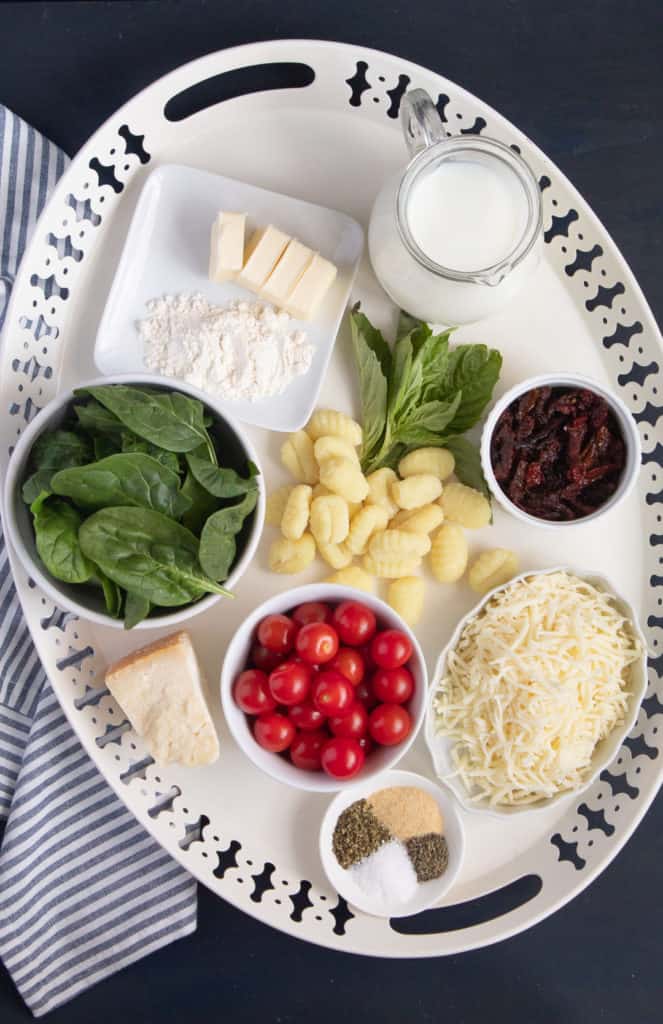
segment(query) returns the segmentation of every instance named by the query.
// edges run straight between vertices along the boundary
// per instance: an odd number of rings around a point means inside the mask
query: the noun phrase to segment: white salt
[[[373,854],[354,865],[350,870],[354,881],[371,900],[380,901],[387,906],[406,903],[415,895],[418,884],[415,871],[405,848],[400,842],[393,840],[383,845]]]

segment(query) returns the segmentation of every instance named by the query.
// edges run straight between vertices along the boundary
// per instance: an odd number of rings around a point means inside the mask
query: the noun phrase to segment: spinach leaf
[[[112,506],[127,506],[132,505],[156,510],[174,519],[179,518],[190,506],[189,500],[179,492],[179,476],[150,456],[135,452],[116,454],[84,466],[61,470],[52,477],[51,484],[55,493],[71,498],[74,503],[85,509],[97,509]]]
[[[133,386],[117,385],[101,385],[75,392],[78,394],[89,394],[115,415],[132,432],[155,445],[172,452],[189,452],[203,444],[207,446],[212,461],[216,463],[216,454],[204,422],[204,407],[200,401],[178,392],[149,392]]]
[[[476,445],[463,437],[457,436],[452,436],[445,439],[443,445],[454,455],[455,463],[455,474],[461,482],[480,491],[490,498],[490,492],[481,467],[480,453]]]
[[[189,530],[157,511],[132,507],[103,508],[84,521],[79,530],[80,545],[84,554],[98,565],[119,586],[154,605],[166,607],[174,607],[196,601],[205,593],[229,594],[226,590],[204,573],[198,560],[199,542]]]
[[[103,591],[107,612],[114,618],[119,618],[122,604],[122,592],[118,585],[107,577],[97,565],[94,570],[94,575],[89,582],[99,584]]]
[[[132,628],[148,616],[151,609],[151,605],[149,601],[143,597],[139,596],[132,592],[128,592],[126,596],[124,616],[124,628],[128,630]]]
[[[89,581],[94,574],[95,567],[81,550],[78,534],[82,520],[78,511],[72,506],[57,498],[50,497],[45,492],[31,505],[37,550],[41,560],[50,574],[57,579],[69,583],[83,583]]]
[[[93,445],[95,460],[96,462],[111,455],[117,454],[119,450],[115,439],[107,435],[100,434],[98,435],[93,435]]]
[[[109,410],[92,397],[85,404],[81,403],[74,404],[74,411],[82,428],[94,436],[98,434],[115,436],[119,438],[125,428],[124,424]],[[82,394],[79,390],[76,394]]]
[[[362,412],[363,429],[362,462],[369,459],[380,445],[386,426],[388,381],[391,369],[391,354],[387,344],[379,331],[373,327],[364,315],[356,310],[351,314],[351,332],[356,364],[359,376],[359,384]]]
[[[121,444],[121,449],[123,453],[137,452],[149,455],[168,468],[173,472],[179,475],[180,471],[180,462],[179,457],[176,453],[168,451],[150,443],[138,437],[130,431],[124,431],[122,435]]]
[[[82,465],[92,457],[92,449],[88,439],[72,431],[60,429],[51,432],[44,432],[35,442],[30,453],[29,465],[34,470],[22,486],[22,498],[26,504],[31,505],[39,496],[42,491],[50,491],[51,478],[55,472],[66,467]]]
[[[200,449],[186,454],[186,460],[190,471],[199,484],[212,495],[218,498],[229,498],[239,496],[257,488],[255,477],[258,472],[257,468],[253,463],[249,463],[249,474],[247,478],[242,477],[231,468],[222,468],[212,464],[205,456],[205,449]]]
[[[484,409],[490,400],[502,366],[502,356],[498,351],[489,349],[484,345],[474,344],[458,346],[450,352],[445,375],[440,387],[440,396],[449,397],[458,392],[462,392],[462,401],[450,427],[450,433],[457,434],[464,433],[478,422]]]
[[[189,499],[191,505],[182,517],[182,524],[196,535],[200,534],[205,522],[219,507],[219,500],[212,495],[199,484],[191,472],[189,470],[181,487],[181,495]]]
[[[257,501],[257,489],[246,494],[243,500],[236,505],[222,508],[208,518],[202,530],[200,542],[199,557],[202,568],[213,580],[222,581],[226,579],[236,554],[236,536],[241,530],[247,517],[253,512]]]

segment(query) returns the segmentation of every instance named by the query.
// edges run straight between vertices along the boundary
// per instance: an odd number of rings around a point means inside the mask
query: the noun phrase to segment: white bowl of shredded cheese
[[[634,724],[647,686],[646,644],[632,607],[601,574],[561,567],[524,573],[487,594],[461,622],[438,660],[429,697],[425,734],[438,777],[448,786],[465,809],[509,815],[548,807],[588,787],[615,756]]]

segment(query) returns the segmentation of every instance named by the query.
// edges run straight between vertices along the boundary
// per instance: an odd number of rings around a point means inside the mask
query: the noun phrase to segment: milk
[[[408,196],[406,215],[412,237],[417,246],[437,265],[459,272],[475,273],[498,264],[515,249],[525,230],[528,211],[526,195],[520,183],[511,170],[492,161],[490,166],[478,162],[446,159],[424,171],[414,182]]]

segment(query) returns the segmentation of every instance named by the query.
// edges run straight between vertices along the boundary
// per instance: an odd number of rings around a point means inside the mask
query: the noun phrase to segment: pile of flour
[[[149,317],[139,323],[139,329],[144,345],[144,362],[147,369],[188,382],[206,392],[225,398],[254,401],[281,393],[295,377],[305,374],[311,366],[314,351],[304,331],[293,330],[289,314],[258,303],[238,301],[224,307],[214,306],[200,293],[191,295],[169,295],[152,300],[148,305]]]

